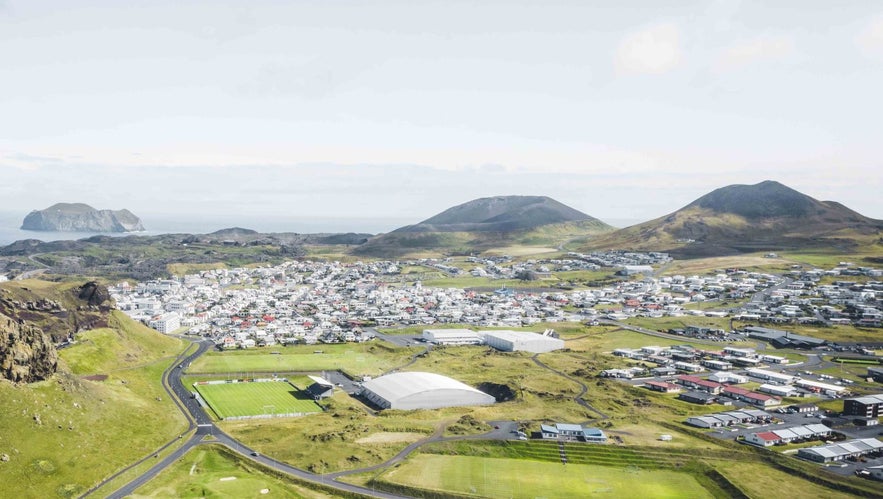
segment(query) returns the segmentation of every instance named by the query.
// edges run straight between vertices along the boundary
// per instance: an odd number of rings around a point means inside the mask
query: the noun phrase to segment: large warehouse
[[[401,372],[382,376],[364,383],[361,395],[380,407],[386,409],[400,409],[404,410],[421,409],[432,409],[445,407],[491,405],[496,401],[494,397],[453,379],[438,374],[423,372]]]
[[[548,352],[564,348],[564,341],[550,336],[529,332],[500,330],[502,331],[489,331],[481,332],[484,336],[487,345],[502,351],[525,351],[535,353],[541,353]]]
[[[422,338],[427,342],[439,345],[478,345],[483,342],[482,337],[476,332],[466,329],[425,329],[422,333]]]

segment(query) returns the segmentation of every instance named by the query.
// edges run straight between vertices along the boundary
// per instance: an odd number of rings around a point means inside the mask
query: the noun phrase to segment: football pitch
[[[708,498],[713,497],[690,474],[665,470],[649,470],[578,464],[566,464],[526,460],[421,454],[413,457],[381,476],[380,480],[414,487],[419,489],[485,497],[499,497],[533,499],[538,497],[555,498],[592,497],[602,495],[606,497],[677,498]]]
[[[195,388],[220,419],[224,419],[233,417],[322,412],[321,407],[313,400],[292,385],[286,382],[250,382],[244,383],[196,384]]]

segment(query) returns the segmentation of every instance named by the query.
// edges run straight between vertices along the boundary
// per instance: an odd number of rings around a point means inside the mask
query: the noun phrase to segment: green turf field
[[[368,374],[376,376],[391,368],[406,362],[415,351],[407,348],[395,349],[376,347],[372,344],[350,344],[331,345],[304,345],[258,349],[211,352],[197,359],[187,370],[188,374],[211,373],[246,373],[259,372],[268,373],[300,371],[304,372],[342,369],[354,375]]]
[[[290,384],[285,382],[253,382],[245,383],[200,384],[195,385],[196,390],[220,418],[274,414],[304,413],[321,412],[321,407],[304,393],[300,391]]]
[[[713,496],[689,474],[667,470],[649,470],[636,467],[613,467],[579,464],[566,464],[526,460],[421,454],[384,474],[380,480],[422,489],[427,489],[487,497],[532,498],[614,497],[669,498],[704,498]]]

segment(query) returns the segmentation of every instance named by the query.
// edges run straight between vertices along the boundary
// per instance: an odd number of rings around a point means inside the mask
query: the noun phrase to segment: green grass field
[[[322,411],[321,407],[305,394],[287,382],[253,382],[247,383],[195,384],[195,388],[220,418],[261,415],[268,414],[310,413]]]
[[[187,370],[187,374],[214,373],[239,373],[312,372],[324,370],[343,370],[354,375],[366,374],[376,376],[395,366],[405,363],[414,352],[411,348],[395,349],[380,344],[370,343],[368,344],[304,345],[218,352],[211,352],[197,359]]]
[[[619,468],[584,464],[566,464],[525,460],[420,454],[381,476],[379,480],[417,488],[488,497],[534,498],[538,497],[557,498],[590,497],[594,496],[660,498],[695,498],[714,497],[689,474],[664,470],[649,470],[638,467]]]

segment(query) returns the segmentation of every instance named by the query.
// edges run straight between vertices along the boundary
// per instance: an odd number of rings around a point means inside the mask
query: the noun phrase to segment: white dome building
[[[495,403],[494,397],[456,380],[438,374],[423,372],[401,372],[382,376],[364,383],[361,395],[384,409],[400,409],[404,410],[421,409],[433,409],[446,407],[488,405]]]

